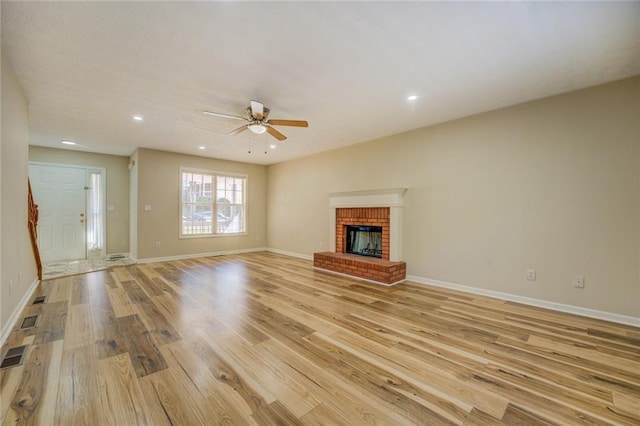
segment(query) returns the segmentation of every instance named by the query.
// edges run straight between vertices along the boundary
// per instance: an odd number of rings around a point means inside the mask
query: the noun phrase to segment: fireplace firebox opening
[[[346,225],[345,240],[345,252],[365,256],[381,258],[383,254],[382,239],[382,226],[368,226]]]

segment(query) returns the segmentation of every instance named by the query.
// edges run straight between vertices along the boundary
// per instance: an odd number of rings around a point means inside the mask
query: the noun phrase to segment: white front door
[[[86,213],[86,201],[85,188],[87,180],[87,169],[70,167],[29,164],[29,173],[34,199],[39,209],[38,234],[38,245],[43,262],[82,259],[86,258],[85,235]]]

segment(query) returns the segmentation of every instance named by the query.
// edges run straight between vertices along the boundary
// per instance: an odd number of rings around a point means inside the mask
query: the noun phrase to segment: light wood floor
[[[30,344],[26,364],[0,372],[2,424],[111,425],[288,424],[454,424],[477,425],[506,424],[640,424],[640,329],[407,282],[388,288],[313,271],[310,262],[265,252],[123,267],[43,282],[35,293],[48,296],[45,304],[26,307],[25,315],[40,314],[38,327],[11,333],[8,344]]]

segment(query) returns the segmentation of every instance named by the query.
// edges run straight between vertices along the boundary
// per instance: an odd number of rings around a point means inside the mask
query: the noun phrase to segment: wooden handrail
[[[38,279],[42,281],[42,265],[39,250],[37,243],[37,227],[39,214],[38,211],[38,205],[34,203],[30,182],[28,179],[28,226],[32,248],[33,250],[37,268]]]

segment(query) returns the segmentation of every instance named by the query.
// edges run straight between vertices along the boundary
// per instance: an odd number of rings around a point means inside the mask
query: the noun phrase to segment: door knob
[[[82,219],[81,218],[80,223],[84,223],[84,220]]]
[[[84,213],[80,213],[80,217],[84,217]]]

